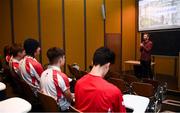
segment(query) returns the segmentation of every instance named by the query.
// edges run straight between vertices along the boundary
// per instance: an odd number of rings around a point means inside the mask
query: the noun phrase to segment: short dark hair
[[[142,35],[147,35],[149,38],[150,34],[146,32]]]
[[[50,64],[58,63],[56,62],[60,59],[58,58],[62,58],[65,54],[64,50],[60,48],[54,47],[50,48],[49,48],[47,52],[47,56],[49,60]]]
[[[35,53],[37,48],[40,47],[40,43],[36,40],[31,38],[29,38],[25,40],[24,43],[24,47],[26,54],[31,56],[34,57],[34,53]]]
[[[96,65],[94,66],[99,65],[101,66],[107,63],[114,64],[115,59],[115,55],[113,51],[112,52],[109,48],[103,47],[101,47],[97,49],[94,54],[93,59],[93,65]]]
[[[12,53],[13,57],[16,57],[17,56],[19,52],[23,52],[24,49],[23,48],[21,44],[13,44],[11,47],[11,55]]]
[[[11,51],[10,53],[11,49],[10,51],[11,47],[10,45],[6,45],[4,48],[4,57],[8,55],[11,55]]]

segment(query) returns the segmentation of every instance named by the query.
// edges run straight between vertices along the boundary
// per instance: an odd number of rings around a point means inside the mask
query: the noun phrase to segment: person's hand
[[[140,45],[142,48],[144,46],[142,42]]]

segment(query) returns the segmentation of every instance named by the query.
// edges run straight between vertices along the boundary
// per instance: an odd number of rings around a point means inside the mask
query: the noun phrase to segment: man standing
[[[126,112],[126,110],[123,104],[123,100],[121,91],[115,86],[114,85],[109,83],[105,80],[103,78],[109,70],[110,64],[114,63],[115,58],[115,54],[107,48],[103,47],[97,49],[93,57],[93,66],[91,70],[88,74],[84,76],[79,80],[77,82],[75,86],[75,104],[77,109],[83,112]]]
[[[142,77],[149,78],[153,78],[151,70],[151,55],[152,45],[153,45],[151,41],[149,39],[149,35],[148,33],[144,33],[143,37],[143,41],[140,45],[140,49],[141,55],[140,61],[142,68],[142,72],[141,70]]]

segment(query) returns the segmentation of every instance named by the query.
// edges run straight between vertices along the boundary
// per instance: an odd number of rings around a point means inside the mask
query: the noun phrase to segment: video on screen
[[[139,0],[139,13],[138,11],[139,16],[138,20],[139,26],[139,31],[155,30],[168,29],[173,29],[180,28],[180,0]]]

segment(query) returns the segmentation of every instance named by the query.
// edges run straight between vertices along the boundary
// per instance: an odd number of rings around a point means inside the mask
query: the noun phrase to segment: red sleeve
[[[20,64],[16,62],[12,62],[12,66],[14,71],[17,73],[18,71],[19,65]]]
[[[123,99],[121,91],[117,91],[119,92],[115,94],[117,95],[114,97],[116,97],[115,100],[116,103],[115,104],[116,108],[115,106],[115,112],[117,112],[126,113],[126,109],[124,105]],[[117,101],[118,100],[120,101]]]
[[[68,78],[66,74],[62,73],[61,74],[67,88],[70,88],[70,86]]]
[[[37,72],[40,77],[43,71],[44,71],[42,66],[39,62],[35,67],[35,69]]]
[[[43,69],[42,65],[38,62],[32,59],[28,59],[31,64],[32,64],[38,75],[40,77],[43,71]]]
[[[80,108],[79,105],[79,101],[80,101],[78,97],[79,97],[79,92],[78,94],[79,89],[78,80],[77,83],[75,85],[75,94],[74,92],[75,96],[75,106],[78,110]]]

